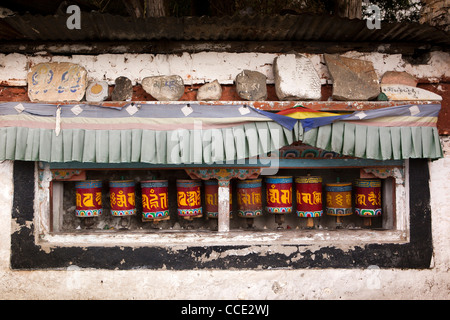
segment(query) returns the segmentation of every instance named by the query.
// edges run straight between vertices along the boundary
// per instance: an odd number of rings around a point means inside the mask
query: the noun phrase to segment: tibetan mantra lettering
[[[266,197],[267,204],[266,208],[267,212],[275,214],[283,214],[292,212],[292,177],[286,176],[272,176],[265,178],[266,186]]]
[[[322,194],[322,178],[317,176],[305,176],[301,177],[296,177],[295,181],[296,185],[297,215],[298,217],[309,218],[321,217],[323,213]]]
[[[373,216],[381,216],[381,180],[375,179],[357,179],[355,182],[355,213],[360,216],[370,217]]]
[[[205,189],[205,201],[206,209],[207,213],[206,213],[209,218],[218,218],[218,180],[212,179],[214,180],[206,180],[204,181]],[[231,184],[229,188],[230,192],[229,198],[230,210],[230,218],[232,214],[232,193]]]
[[[143,221],[149,220],[153,221],[166,220],[170,218],[169,214],[168,201],[168,180],[154,180],[150,181],[141,181],[142,201],[142,209],[143,207],[142,217]]]
[[[195,218],[202,217],[201,193],[201,181],[193,180],[177,180],[177,193],[178,215],[187,218]]]
[[[75,186],[76,190],[76,208],[75,213],[77,217],[94,217],[102,215],[102,181],[98,180],[91,180],[89,181],[82,181],[76,182]]]
[[[327,209],[327,214],[334,216],[346,216],[352,214],[352,183],[327,183],[325,189],[327,194],[326,195],[327,203],[326,201]]]
[[[237,185],[238,193],[237,197],[238,203],[238,215],[242,217],[254,217],[262,215],[262,207],[261,194],[262,184],[261,179],[252,179],[250,180],[244,180],[238,181]]]
[[[114,216],[125,216],[134,215],[136,211],[135,204],[135,185],[134,181],[130,180],[121,180],[117,181],[110,181],[109,184],[110,190],[110,194],[111,214]]]

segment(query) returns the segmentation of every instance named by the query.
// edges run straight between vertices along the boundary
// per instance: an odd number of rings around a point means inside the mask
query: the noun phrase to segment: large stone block
[[[76,64],[66,62],[56,63],[41,63],[36,65],[31,68],[27,75],[28,89],[28,95],[31,101],[80,101],[85,94],[86,86],[86,77],[87,73],[84,68]]]
[[[376,98],[380,93],[380,87],[377,75],[374,69],[372,62],[363,60],[349,58],[336,55],[324,54],[324,57],[333,82],[332,96],[334,100],[342,100],[346,101],[361,100],[371,100]]]
[[[159,101],[176,101],[180,99],[183,95],[185,89],[183,80],[180,76],[176,75],[171,75],[167,76],[153,76],[144,78],[141,83],[144,90],[152,96]]]
[[[217,80],[214,81],[206,84],[205,84],[198,89],[196,97],[198,101],[215,101],[220,100],[220,99],[222,95],[222,90],[221,86]]]
[[[266,100],[267,96],[266,76],[258,71],[244,70],[237,75],[235,80],[236,86],[236,90],[240,98],[251,101],[262,101]]]
[[[421,88],[410,86],[405,85],[387,84],[382,84],[381,87],[382,92],[386,95],[389,100],[412,101],[414,100],[419,101],[434,100],[439,101],[443,100],[441,96],[430,91]]]
[[[388,71],[383,74],[381,81],[381,84],[395,84],[406,85],[416,87],[418,82],[416,78],[410,74],[406,72],[392,71]]]
[[[320,100],[321,96],[321,84],[319,76],[312,63],[306,56],[298,54],[284,54],[274,59],[273,70],[274,74],[275,86],[277,97],[281,100]]]
[[[115,86],[111,95],[112,102],[113,101],[132,101],[133,87],[131,80],[126,77],[122,76],[115,79]]]

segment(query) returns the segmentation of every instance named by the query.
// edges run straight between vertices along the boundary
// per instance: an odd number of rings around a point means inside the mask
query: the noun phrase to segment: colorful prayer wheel
[[[75,212],[76,216],[81,218],[88,217],[96,217],[102,215],[102,181],[98,180],[89,180],[87,181],[80,181],[75,183],[76,193],[76,208]]]
[[[178,211],[178,215],[183,217],[187,219],[197,218],[202,217],[201,192],[201,181],[195,180],[177,180],[177,197]]]
[[[322,191],[322,178],[318,176],[303,176],[299,177],[296,177],[295,181],[296,187],[296,194],[297,208],[296,212],[298,217],[307,218],[307,226],[310,227],[314,226],[313,218],[321,217],[323,214]]]
[[[136,213],[135,202],[135,184],[133,180],[121,180],[117,181],[109,181],[110,194],[111,214],[115,216],[121,217],[133,215]]]
[[[238,205],[238,215],[241,217],[251,218],[263,215],[262,214],[262,204],[261,197],[262,187],[262,183],[261,179],[252,179],[250,180],[239,180],[237,184],[237,189],[238,197],[237,195]]]
[[[142,203],[142,217],[143,221],[157,221],[170,219],[169,213],[168,200],[168,180],[153,180],[149,181],[141,181]]]
[[[342,223],[342,217],[347,216],[352,214],[352,183],[338,183],[327,183],[325,187],[326,195],[326,205],[327,215],[336,216],[338,224]]]
[[[289,176],[273,176],[265,178],[266,186],[266,199],[267,203],[266,208],[267,212],[274,214],[284,214],[292,212],[292,186],[293,178]]]
[[[206,180],[204,181],[205,189],[205,204],[207,215],[207,217],[212,218],[218,218],[218,180],[213,179],[211,180]],[[232,199],[231,184],[229,188],[230,190],[230,194],[229,199],[230,207],[229,212],[230,210],[230,216],[231,218],[232,210]]]
[[[357,179],[354,184],[355,192],[355,213],[360,216],[368,219],[363,220],[365,225],[371,225],[371,220],[370,218],[374,217],[381,216],[382,211],[381,202],[381,180],[377,179]]]

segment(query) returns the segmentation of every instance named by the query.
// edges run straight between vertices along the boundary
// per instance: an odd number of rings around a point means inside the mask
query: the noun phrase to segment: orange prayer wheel
[[[326,209],[327,215],[336,216],[336,220],[338,224],[342,224],[342,217],[347,216],[352,214],[352,183],[338,183],[328,183],[325,188],[326,192]]]

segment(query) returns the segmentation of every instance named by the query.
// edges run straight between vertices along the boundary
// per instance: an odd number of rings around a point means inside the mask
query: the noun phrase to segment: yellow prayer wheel
[[[336,216],[336,220],[338,224],[342,224],[342,217],[347,216],[352,214],[352,184],[344,182],[337,182],[335,183],[327,183],[325,187],[326,195],[326,209],[327,215]]]

